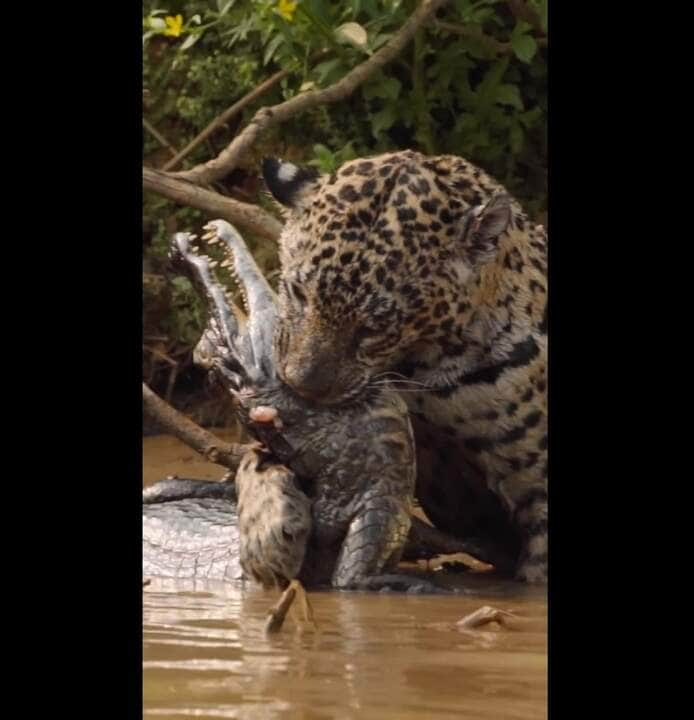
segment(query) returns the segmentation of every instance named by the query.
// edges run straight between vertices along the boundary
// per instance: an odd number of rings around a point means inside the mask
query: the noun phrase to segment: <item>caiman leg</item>
[[[450,592],[426,580],[410,575],[388,572],[397,566],[410,529],[411,521],[409,513],[386,498],[370,498],[369,509],[353,519],[341,548],[332,579],[332,585],[337,588],[359,590],[390,590],[429,593],[447,593]]]
[[[268,617],[265,628],[266,634],[272,634],[278,632],[282,627],[288,611],[293,605],[294,601],[298,595],[302,608],[303,620],[310,623],[316,628],[313,611],[306,592],[302,584],[298,580],[294,579],[289,584],[277,603],[268,611]]]

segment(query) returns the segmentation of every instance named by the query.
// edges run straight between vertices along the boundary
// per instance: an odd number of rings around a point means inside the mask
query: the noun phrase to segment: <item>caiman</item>
[[[347,406],[329,407],[315,406],[295,393],[277,378],[271,351],[277,301],[240,236],[226,221],[213,221],[211,243],[223,242],[246,301],[247,318],[230,302],[226,290],[214,276],[208,259],[193,252],[191,235],[179,232],[172,241],[172,257],[192,280],[208,305],[208,324],[194,352],[195,362],[208,370],[233,397],[240,422],[267,450],[254,450],[233,482],[168,479],[143,490],[143,575],[238,580],[246,574],[261,579],[252,567],[253,556],[248,550],[253,528],[260,528],[254,540],[272,538],[279,515],[267,508],[267,498],[254,504],[252,488],[258,488],[263,472],[273,471],[278,483],[306,498],[311,514],[305,538],[278,541],[274,559],[286,560],[297,553],[303,558],[296,573],[307,586],[327,584],[339,588],[355,587],[432,590],[436,587],[425,581],[394,572],[411,528],[410,513],[417,469],[412,432],[405,405],[393,389],[387,386],[372,388]],[[512,563],[504,550],[498,550],[485,538],[468,538],[455,547],[495,564],[501,570]],[[433,555],[426,525],[416,520],[407,549],[409,558]],[[469,491],[464,499],[470,517],[484,518],[482,524],[488,531],[498,519],[486,507],[486,500]],[[444,470],[431,461],[437,449],[422,441],[419,457],[428,452],[417,483],[418,494],[429,492],[431,473]],[[256,567],[261,569],[268,564],[266,555]],[[238,511],[239,494],[242,500],[241,518]],[[495,528],[497,536],[506,529]]]
[[[234,307],[214,275],[208,258],[193,251],[194,236],[180,232],[173,238],[172,257],[188,274],[207,302],[210,320],[194,353],[196,363],[207,368],[232,396],[240,423],[263,446],[250,451],[241,461],[235,480],[239,517],[226,543],[214,543],[204,561],[198,556],[189,572],[195,575],[239,576],[238,567],[222,548],[232,549],[238,541],[239,564],[246,574],[270,585],[270,576],[284,583],[296,576],[306,586],[327,585],[338,588],[370,588],[422,586],[422,580],[394,573],[410,530],[416,468],[414,442],[406,405],[389,386],[370,389],[355,401],[333,409],[315,406],[292,391],[276,377],[272,348],[277,300],[239,234],[225,221],[210,222],[208,242],[223,244],[241,287],[248,317]],[[145,569],[156,566],[150,551],[159,543],[152,526],[162,528],[160,513],[164,505],[179,515],[179,530],[168,530],[162,544],[166,553],[174,534],[178,536],[177,548],[191,540],[182,527],[194,506],[198,523],[218,524],[216,513],[229,499],[197,497],[193,506],[189,498],[145,505]]]

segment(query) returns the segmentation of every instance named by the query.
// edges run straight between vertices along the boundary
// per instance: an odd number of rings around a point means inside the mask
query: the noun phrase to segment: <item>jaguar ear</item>
[[[315,168],[300,166],[274,158],[264,158],[262,165],[263,175],[267,188],[277,202],[289,208],[297,208],[302,206],[302,199],[306,197],[321,175]]]
[[[512,220],[511,197],[505,193],[498,193],[489,200],[486,204],[474,207],[469,211],[470,215],[468,219],[464,242],[466,252],[473,265],[483,264],[492,260],[496,253],[500,236],[507,230]]]

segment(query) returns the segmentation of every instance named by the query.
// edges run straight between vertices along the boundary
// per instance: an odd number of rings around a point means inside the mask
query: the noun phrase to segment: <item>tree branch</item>
[[[505,54],[511,50],[510,43],[505,43],[474,28],[443,21],[435,21],[435,27],[442,30],[465,37],[475,39],[487,46],[489,50],[498,54]]]
[[[283,70],[276,73],[228,108],[216,118],[176,155],[162,167],[163,171],[170,171],[217,130],[238,114],[247,106],[290,74],[290,70]]]
[[[234,471],[238,468],[238,464],[250,445],[226,443],[211,433],[200,427],[155,394],[144,382],[142,386],[143,396],[143,410],[153,419],[169,432],[201,454],[207,461],[220,465]]]
[[[164,147],[169,151],[171,155],[176,156],[176,151],[173,145],[150,123],[147,119],[143,117],[142,119],[143,125],[148,132]]]
[[[143,166],[143,187],[147,190],[151,190],[180,204],[186,205],[203,211],[214,217],[222,218],[257,235],[277,241],[283,225],[274,217],[258,206],[241,202],[176,178],[172,175]]]
[[[249,124],[216,158],[189,170],[173,173],[173,176],[201,185],[208,184],[223,177],[236,167],[241,157],[254,143],[261,133],[297,114],[321,104],[330,104],[346,98],[374,74],[393,59],[409,44],[418,28],[424,25],[448,0],[423,0],[417,9],[391,39],[367,60],[354,68],[338,82],[324,89],[305,92],[275,106],[262,108],[257,111]]]

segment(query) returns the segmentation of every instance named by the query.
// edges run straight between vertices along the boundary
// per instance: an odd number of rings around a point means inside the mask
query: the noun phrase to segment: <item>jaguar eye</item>
[[[288,333],[284,325],[280,324],[276,327],[275,334],[275,348],[280,358],[286,356],[288,340]]]
[[[305,294],[302,288],[296,283],[292,281],[285,281],[284,283],[287,294],[292,300],[297,302],[302,305],[307,305],[307,299]]]
[[[355,342],[359,345],[369,341],[369,340],[381,337],[382,331],[379,329],[371,327],[361,326],[363,327],[358,328],[355,334]]]

